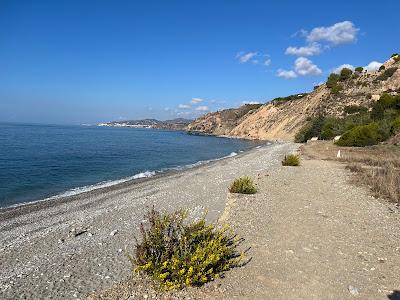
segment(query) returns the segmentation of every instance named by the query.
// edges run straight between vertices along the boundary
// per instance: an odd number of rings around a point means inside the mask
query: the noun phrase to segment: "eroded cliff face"
[[[207,114],[195,120],[195,121],[188,125],[187,130],[193,132],[200,132],[217,135],[231,135],[231,131],[239,124],[246,119],[246,117],[256,112],[261,105],[253,104],[246,104],[239,108],[233,109],[228,109],[220,111]]]
[[[293,100],[268,103],[258,107],[243,106],[236,109],[230,109],[207,114],[197,119],[188,126],[189,131],[201,132],[209,134],[234,136],[243,138],[269,140],[277,139],[293,141],[296,133],[314,117],[320,114],[342,117],[345,107],[354,105],[367,107],[379,99],[380,95],[385,92],[400,93],[400,62],[391,58],[384,64],[385,70],[370,72],[353,73],[352,77],[339,83],[343,89],[335,95],[330,88],[323,84],[307,95]],[[385,71],[391,68],[397,68],[391,77],[382,80]]]

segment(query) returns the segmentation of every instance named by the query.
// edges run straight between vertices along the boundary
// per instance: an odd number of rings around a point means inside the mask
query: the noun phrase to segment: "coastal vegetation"
[[[228,227],[219,227],[215,225],[206,223],[204,214],[200,220],[189,221],[187,211],[179,210],[173,213],[159,213],[152,208],[146,215],[146,225],[141,225],[140,229],[142,237],[141,241],[136,241],[134,256],[128,256],[132,264],[133,271],[146,274],[158,284],[160,289],[164,291],[183,288],[187,286],[199,286],[218,277],[224,272],[238,265],[243,257],[236,249],[239,241]]]
[[[400,122],[400,95],[392,95],[388,93],[384,93],[377,102],[368,107],[355,105],[349,106],[344,109],[344,115],[340,117],[326,116],[320,115],[314,118],[304,127],[299,131],[296,137],[296,142],[305,142],[313,137],[317,137],[323,140],[328,140],[332,139],[336,136],[342,136],[336,143],[340,146],[354,146],[359,147],[375,145],[386,140],[399,132]]]
[[[250,194],[254,194],[258,191],[254,184],[252,178],[248,176],[243,176],[245,177],[238,178],[234,180],[229,189],[230,193]]]
[[[357,173],[357,175],[353,180],[359,183],[368,185],[375,196],[385,198],[393,202],[400,204],[400,173],[399,169],[400,165],[400,161],[376,160],[365,160],[362,162],[352,162],[346,167],[351,171]]]
[[[400,148],[393,145],[378,145],[369,147],[357,148],[354,147],[350,148],[340,147],[327,141],[322,141],[324,142],[307,144],[302,147],[302,152],[309,156],[317,159],[330,160],[337,160],[346,163],[346,168],[355,174],[352,178],[353,183],[364,185],[369,187],[374,196],[386,199],[392,202],[400,204]],[[341,149],[341,155],[338,159],[337,152]]]
[[[300,156],[296,154],[288,154],[290,155],[286,155],[282,161],[282,165],[285,166],[299,166],[300,164]]]
[[[279,97],[275,98],[270,102],[276,105],[278,105],[286,102],[300,99],[305,97],[309,93],[304,93],[300,94],[297,94],[291,95],[284,97]]]

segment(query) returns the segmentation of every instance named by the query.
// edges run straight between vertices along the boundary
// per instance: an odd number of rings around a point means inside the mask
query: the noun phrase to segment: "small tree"
[[[340,73],[340,78],[338,78],[342,81],[344,81],[350,78],[353,72],[351,69],[347,68],[343,68]]]
[[[359,67],[355,68],[355,71],[361,73],[363,71],[363,67]]]
[[[339,79],[339,75],[335,73],[331,73],[328,78],[326,84],[326,85],[328,88],[332,88],[332,87],[336,86],[337,83]]]

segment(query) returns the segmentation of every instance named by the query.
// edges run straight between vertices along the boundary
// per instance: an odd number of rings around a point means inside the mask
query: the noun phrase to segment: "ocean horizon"
[[[181,131],[153,129],[100,127],[80,125],[55,125],[15,123],[0,123],[0,208],[15,206],[31,202],[69,196],[135,179],[149,177],[172,170],[180,170],[230,156],[234,156],[239,153],[261,144],[261,142],[224,138],[212,136],[193,136]]]

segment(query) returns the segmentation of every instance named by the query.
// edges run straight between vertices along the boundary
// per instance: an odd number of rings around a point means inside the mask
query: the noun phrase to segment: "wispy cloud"
[[[241,64],[246,63],[251,63],[257,65],[261,65],[268,66],[270,65],[272,61],[269,55],[267,54],[261,54],[257,52],[246,52],[242,51],[236,54],[236,58]]]
[[[209,111],[209,107],[207,106],[199,106],[195,108],[195,111],[200,111],[204,112],[205,111]]]
[[[257,56],[257,52],[241,52],[237,53],[236,57],[239,61],[241,63],[245,63],[249,61],[256,56]]]
[[[204,101],[203,99],[199,98],[192,98],[191,103],[193,104],[197,104]]]
[[[186,104],[179,104],[178,107],[180,109],[189,109],[192,107],[190,105]]]

